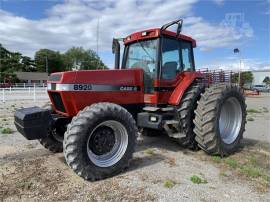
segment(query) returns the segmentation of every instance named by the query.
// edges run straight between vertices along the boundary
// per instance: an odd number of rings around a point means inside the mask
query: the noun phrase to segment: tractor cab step
[[[179,121],[175,120],[166,120],[165,122],[164,120],[164,124],[163,127],[167,133],[169,137],[176,138],[182,138],[187,136],[183,133],[179,132]]]
[[[168,133],[168,136],[172,138],[179,139],[180,138],[184,138],[187,136],[183,133],[178,132],[176,133]]]
[[[143,108],[144,111],[155,112],[172,112],[176,109],[173,107],[159,107],[147,106]]]
[[[159,110],[161,108],[148,106],[143,108],[144,111],[155,112]]]
[[[164,121],[164,124],[169,125],[178,125],[179,123],[179,121],[175,120],[168,120]]]

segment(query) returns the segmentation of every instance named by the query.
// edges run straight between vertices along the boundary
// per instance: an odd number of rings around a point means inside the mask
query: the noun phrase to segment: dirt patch
[[[262,194],[243,178],[236,173],[232,173],[230,178],[221,176],[220,173],[223,172],[223,167],[218,163],[213,162],[211,158],[203,152],[192,152],[188,150],[183,150],[176,144],[166,137],[160,137],[156,138],[145,138],[138,146],[133,159],[128,170],[120,175],[96,182],[89,182],[85,181],[76,175],[66,164],[62,153],[58,154],[53,154],[44,149],[40,146],[29,147],[27,144],[23,147],[12,152],[8,151],[0,160],[0,171],[2,174],[0,180],[0,200],[9,201],[24,201],[35,200],[58,201],[155,201],[171,200],[169,201],[184,200],[217,200],[221,201],[232,200],[246,201],[246,199],[266,201],[268,196],[266,192]],[[208,183],[194,183],[191,179],[197,176]],[[232,171],[230,167],[226,168],[225,172]],[[269,151],[260,149],[260,153]],[[146,148],[151,148],[151,152]]]
[[[0,194],[1,200],[8,200],[12,201],[17,200],[28,199],[26,198],[37,199],[42,198],[48,200],[68,200],[70,196],[66,194],[67,192],[71,194],[74,193],[74,190],[66,187],[67,181],[63,173],[60,169],[53,169],[47,166],[45,158],[38,158],[26,161],[22,160],[7,164],[1,169],[5,171],[2,173],[0,182],[1,186]],[[65,190],[64,192],[60,190]]]
[[[87,201],[153,201],[157,198],[155,196],[149,193],[147,193],[146,188],[141,186],[136,188],[125,185],[119,178],[116,178],[112,180],[105,180],[102,182],[98,183],[98,185],[94,187],[91,191],[86,197]]]
[[[221,158],[218,156],[207,156],[201,155],[206,158],[220,168],[220,176],[225,180],[232,180],[236,178],[245,181],[244,183],[248,183],[254,187],[258,192],[262,193],[266,193],[270,191],[270,144],[265,142],[261,142],[254,140],[248,139],[244,139],[241,147],[238,152],[230,156],[225,158]]]
[[[47,201],[70,201],[75,199],[81,201],[119,201],[123,200],[130,201],[154,201],[156,197],[152,194],[147,192],[144,185],[134,187],[125,182],[127,175],[120,175],[110,179],[96,182],[88,182],[75,175],[64,162],[64,158],[60,155],[54,155],[47,157],[39,157],[21,160],[12,161],[1,166],[0,188],[0,201],[26,201],[30,199],[34,201],[41,199]]]

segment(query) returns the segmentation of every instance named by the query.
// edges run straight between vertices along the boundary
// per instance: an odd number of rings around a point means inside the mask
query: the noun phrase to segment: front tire
[[[110,103],[99,103],[87,107],[76,116],[68,126],[68,129],[64,136],[64,153],[67,164],[80,176],[87,180],[91,180],[91,181],[103,179],[115,175],[119,173],[129,166],[129,162],[132,158],[133,153],[135,148],[138,130],[135,122],[131,114],[125,109],[118,105]]]
[[[238,149],[241,140],[245,129],[246,117],[246,106],[244,97],[241,90],[238,86],[227,84],[216,84],[206,89],[198,103],[197,109],[195,111],[195,116],[194,123],[195,125],[194,132],[196,135],[195,139],[198,143],[199,147],[201,148],[209,154],[225,156],[230,154],[234,152]]]

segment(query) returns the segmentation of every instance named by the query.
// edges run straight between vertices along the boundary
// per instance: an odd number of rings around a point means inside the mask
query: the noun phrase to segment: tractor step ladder
[[[158,112],[156,111],[163,112],[170,112],[175,110],[175,108],[173,107],[162,107],[164,108],[149,106],[147,106],[143,108],[144,111],[153,112]]]
[[[182,138],[187,136],[183,133],[179,132],[176,130],[179,125],[179,121],[175,120],[165,120],[163,126],[164,128],[168,134],[169,137],[176,138]]]

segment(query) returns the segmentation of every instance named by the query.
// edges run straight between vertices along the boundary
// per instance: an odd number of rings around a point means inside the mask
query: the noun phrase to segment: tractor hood
[[[90,90],[95,91],[105,91],[116,90],[117,87],[119,87],[119,90],[131,90],[132,88],[127,87],[135,87],[142,88],[143,82],[143,70],[139,69],[128,69],[126,70],[92,70],[72,71],[56,73],[51,74],[48,80],[48,90],[67,91],[71,91],[76,90],[81,91],[85,90],[86,91]]]
[[[56,73],[51,74],[48,81],[48,92],[54,111],[62,115],[71,117],[76,115],[82,109],[95,103],[106,102],[116,103],[120,105],[126,105],[142,103],[144,102],[143,75],[143,69],[130,69],[128,70],[90,70],[72,71]]]

